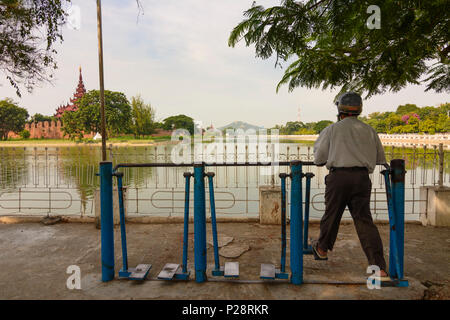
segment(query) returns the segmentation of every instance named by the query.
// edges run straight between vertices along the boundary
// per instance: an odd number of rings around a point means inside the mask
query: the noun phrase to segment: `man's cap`
[[[336,102],[339,114],[359,115],[362,111],[362,104],[363,104],[361,96],[357,93],[353,92],[347,92],[343,94],[342,94]]]

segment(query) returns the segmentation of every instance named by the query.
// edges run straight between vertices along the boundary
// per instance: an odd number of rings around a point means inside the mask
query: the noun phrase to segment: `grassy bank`
[[[84,146],[88,145],[93,146],[101,146],[101,140],[86,139],[80,140],[56,139],[10,139],[5,141],[0,141],[0,147],[10,147],[33,146]],[[157,143],[166,142],[171,140],[171,136],[148,137],[137,139],[132,136],[123,136],[112,138],[107,140],[107,144],[120,145],[153,145]]]

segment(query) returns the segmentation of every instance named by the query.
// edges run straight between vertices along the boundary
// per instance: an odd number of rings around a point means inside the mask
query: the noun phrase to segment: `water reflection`
[[[74,207],[72,212],[92,212],[92,201],[95,190],[99,188],[98,165],[101,160],[101,148],[96,146],[76,146],[74,147],[34,147],[20,148],[6,147],[0,148],[0,182],[1,192],[0,201],[8,197],[16,199],[18,195],[13,193],[23,189],[60,189],[73,190],[76,194],[71,197],[80,203],[80,209]],[[192,168],[123,168],[124,176],[124,186],[128,187],[130,198],[135,200],[136,204],[130,204],[129,211],[154,213],[158,206],[170,209],[160,211],[166,213],[175,207],[182,213],[182,206],[184,182],[182,174],[186,171],[192,171]],[[258,185],[279,185],[278,173],[276,169],[271,171],[273,176],[262,173],[267,168],[249,167],[208,167],[208,171],[216,172],[215,184],[218,194],[218,207],[229,213],[257,214]],[[407,171],[406,182],[410,198],[419,199],[419,186],[424,185],[432,185],[437,183],[439,158],[437,149],[420,149],[388,147],[385,150],[388,161],[395,158],[405,159]],[[118,163],[127,163],[170,162],[172,144],[160,146],[142,146],[108,147],[108,154],[114,165]],[[280,161],[299,159],[309,162],[313,159],[313,142],[302,142],[280,141]],[[317,198],[317,207],[321,207],[320,202],[324,200],[319,197],[324,187],[324,177],[327,173],[326,168],[305,167],[304,171],[313,172],[315,176],[312,181],[312,196]],[[384,184],[379,167],[371,176],[374,189],[382,189]],[[450,181],[450,154],[447,150],[445,154],[444,180],[447,185]],[[247,154],[241,155],[237,154],[235,159],[256,159],[255,155]],[[278,172],[288,172],[288,167],[281,167]],[[49,203],[58,199],[49,195]],[[235,204],[233,210],[230,209],[230,202]],[[138,198],[146,207],[138,203]],[[0,206],[0,214],[4,212]],[[158,189],[162,192],[155,193]]]

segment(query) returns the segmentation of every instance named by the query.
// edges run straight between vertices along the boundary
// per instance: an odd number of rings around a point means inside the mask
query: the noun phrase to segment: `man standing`
[[[373,222],[370,210],[370,199],[372,184],[368,174],[373,172],[377,164],[385,164],[386,160],[381,142],[377,134],[373,128],[357,119],[358,115],[362,112],[362,98],[358,93],[348,92],[339,97],[337,104],[338,110],[338,122],[325,128],[321,133],[314,146],[315,164],[320,166],[325,165],[331,171],[325,178],[326,189],[325,194],[326,211],[320,222],[320,235],[318,240],[313,243],[313,253],[316,260],[327,260],[327,251],[332,250],[337,236],[342,215],[347,205],[353,219],[360,242],[370,265],[379,266],[381,281],[388,280],[386,270],[386,263],[384,258],[382,241],[377,228]]]

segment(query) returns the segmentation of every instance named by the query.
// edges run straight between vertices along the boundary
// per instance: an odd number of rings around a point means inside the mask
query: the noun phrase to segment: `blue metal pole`
[[[187,272],[188,246],[188,242],[189,220],[189,209],[190,187],[190,177],[193,175],[189,172],[185,172],[187,173],[184,173],[185,181],[185,202],[184,223],[184,227],[183,248],[183,261],[182,270],[185,275]]]
[[[286,257],[286,178],[288,175],[284,173],[280,173],[281,183],[281,265],[280,269],[281,273],[285,273]]]
[[[304,176],[306,177],[306,181],[305,200],[305,208],[304,227],[303,248],[303,253],[306,254],[312,254],[312,249],[310,245],[308,245],[309,223],[310,202],[311,186],[311,178],[315,176],[314,175],[313,173],[306,173]]]
[[[121,236],[122,252],[123,266],[121,272],[119,272],[119,276],[121,275],[125,276],[129,276],[128,268],[127,249],[126,231],[125,222],[124,204],[123,199],[123,190],[122,181],[123,173],[119,172],[115,174],[117,176],[118,188],[119,204],[120,218]]]
[[[210,172],[208,173],[207,173],[209,184],[210,205],[211,213],[211,221],[212,229],[213,241],[214,255],[215,265],[215,269],[213,273],[220,273],[217,275],[221,275],[219,255],[217,232],[216,214],[215,207],[215,202],[213,185],[213,181],[214,173]]]
[[[195,267],[195,274],[196,282],[204,282],[207,280],[206,273],[207,254],[206,247],[206,216],[205,201],[204,164],[195,164],[194,167],[194,245]]]
[[[389,269],[392,278],[403,279],[404,273],[404,213],[405,191],[405,161],[402,159],[393,159],[391,163],[392,195],[394,206],[394,215],[395,229],[391,228],[390,235],[390,239],[391,249],[395,241],[397,252],[397,257],[393,256],[393,252],[390,252],[390,262]],[[398,272],[394,266],[398,263]]]
[[[291,277],[291,283],[299,285],[303,283],[303,253],[302,220],[302,163],[299,161],[291,161],[291,181],[292,179],[291,189],[290,235],[290,253]]]
[[[114,279],[114,236],[113,213],[113,198],[112,175],[112,162],[100,162],[100,191],[101,213],[101,251],[102,273],[102,282],[110,281]]]
[[[393,201],[391,185],[390,180],[390,174],[391,174],[390,170],[385,170],[381,172],[384,174],[385,182],[386,195],[387,199],[389,219],[390,229],[390,258],[389,260],[390,264],[389,269],[391,277],[396,278],[396,275],[400,273],[400,268],[398,252],[398,247],[397,243],[398,243],[395,231],[396,230],[395,213],[394,201]]]

